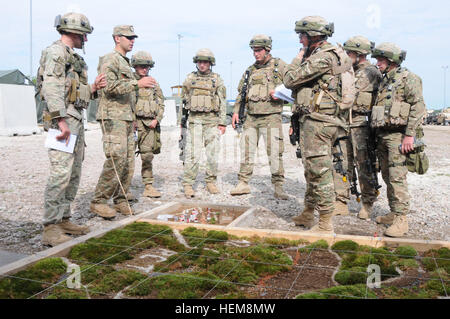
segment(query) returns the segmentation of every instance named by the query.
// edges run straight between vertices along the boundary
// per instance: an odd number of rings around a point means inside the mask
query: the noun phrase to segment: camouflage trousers
[[[284,150],[284,142],[282,128],[282,122],[281,115],[279,113],[266,115],[254,115],[248,114],[243,129],[243,134],[240,141],[241,160],[240,169],[238,176],[239,181],[248,183],[253,173],[254,164],[260,137],[263,136],[272,177],[271,180],[273,184],[284,183],[284,169],[282,157]]]
[[[369,128],[365,126],[351,128],[351,143],[348,141],[341,141],[341,145],[345,142],[345,148],[348,154],[343,154],[348,160],[348,181],[351,181],[353,177],[353,165],[356,165],[359,185],[361,192],[362,203],[372,205],[377,200],[378,192],[372,185],[370,182],[371,178],[367,164],[369,159],[367,145],[367,141],[369,137]],[[349,202],[350,186],[349,182],[344,182],[342,175],[334,171],[334,173],[336,199],[345,203]]]
[[[134,157],[135,145],[132,122],[119,120],[104,120],[104,126],[100,123],[103,134],[103,148],[106,159],[95,190],[95,194],[92,203],[97,204],[106,204],[108,200],[112,197],[115,204],[126,201],[125,195],[120,186],[121,183],[125,192],[128,192],[134,172]]]
[[[183,185],[193,185],[198,174],[203,147],[205,147],[206,157],[206,176],[205,180],[207,183],[216,181],[218,173],[218,163],[220,147],[220,133],[218,129],[219,117],[214,113],[195,113],[191,112],[189,116],[189,125],[187,133],[185,155],[184,168]]]
[[[301,130],[300,143],[303,155],[302,159],[305,170],[306,190],[304,202],[305,208],[314,208],[321,214],[328,214],[334,212],[335,191],[333,173],[333,167],[332,148],[334,141],[338,138],[346,135],[345,130],[336,126],[330,126],[330,124],[306,118],[301,126]],[[343,166],[347,165],[345,158]]]
[[[155,137],[156,129],[149,128],[148,122],[152,120],[147,119],[143,120],[138,118],[137,120],[138,134],[138,142],[137,144],[141,158],[142,162],[142,171],[141,169],[142,180],[145,185],[153,184],[154,178],[152,168],[152,163],[154,156],[153,151],[153,147],[155,143]]]
[[[64,218],[70,218],[71,214],[70,206],[76,196],[80,181],[81,176],[82,162],[84,158],[85,145],[84,130],[83,122],[69,116],[65,119],[72,134],[77,135],[77,138],[74,150],[72,154],[56,150],[49,149],[48,154],[50,162],[50,173],[44,195],[44,213],[43,224],[47,225],[60,222]]]
[[[410,203],[410,196],[408,192],[407,177],[408,170],[405,164],[406,156],[400,153],[399,149],[404,137],[404,133],[395,132],[391,132],[383,130],[378,130],[377,134],[378,140],[377,146],[378,156],[381,168],[382,176],[387,186],[387,195],[391,212],[401,215],[405,215],[409,213]]]

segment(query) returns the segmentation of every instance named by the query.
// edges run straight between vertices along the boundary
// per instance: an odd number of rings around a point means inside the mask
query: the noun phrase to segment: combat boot
[[[185,195],[187,198],[191,198],[195,197],[195,193],[191,185],[185,185],[184,187],[184,191]]]
[[[132,210],[130,205],[126,202],[120,202],[122,203],[115,204],[114,207],[115,210],[120,213],[127,216],[129,215],[133,215],[133,210]]]
[[[314,208],[310,208],[306,207],[305,208],[303,211],[299,216],[292,218],[296,226],[303,226],[309,228],[310,228],[315,225],[314,220]]]
[[[207,190],[210,192],[208,193],[215,194],[219,194],[220,192],[215,183],[210,182],[206,184]]]
[[[346,216],[350,214],[349,212],[348,205],[338,200],[334,202],[334,207],[333,216],[337,216],[341,215],[342,216]]]
[[[64,233],[76,235],[83,235],[88,233],[89,231],[89,227],[87,226],[81,226],[74,224],[69,221],[69,219],[63,219],[61,223],[59,224],[58,224]]]
[[[397,215],[394,217],[393,224],[385,231],[385,235],[391,237],[402,237],[406,235],[409,229],[408,230],[408,225],[407,216],[401,215]]]
[[[53,247],[68,241],[72,239],[72,238],[64,234],[62,229],[60,228],[58,224],[49,224],[51,225],[44,226],[44,229],[42,237],[42,244],[44,245],[51,246]]]
[[[283,189],[282,184],[275,184],[274,187],[274,197],[278,199],[285,200],[289,199],[288,193],[287,195]]]
[[[105,219],[113,219],[115,216],[116,218],[116,211],[110,207],[106,204],[95,204],[91,203],[90,207],[90,211],[95,214],[96,214]]]
[[[333,233],[334,231],[332,221],[333,214],[331,213],[327,213],[329,214],[320,214],[319,220],[318,224],[311,228],[311,229],[307,231],[313,233],[319,233],[317,232],[324,233]]]
[[[250,194],[251,192],[250,188],[247,182],[240,181],[237,186],[233,189],[232,189],[230,193],[232,196]]]
[[[358,218],[365,220],[370,220],[370,215],[372,214],[373,210],[373,204],[365,203],[363,203],[360,211],[358,214]]]
[[[376,218],[376,222],[379,224],[392,225],[395,217],[395,214],[391,212],[384,216],[379,216]]]
[[[153,184],[149,184],[145,186],[145,189],[143,195],[144,197],[157,198],[161,197],[161,193],[156,189],[151,185]]]
[[[133,202],[137,201],[137,198],[130,192],[128,192],[126,196],[127,196],[127,200],[131,202]]]

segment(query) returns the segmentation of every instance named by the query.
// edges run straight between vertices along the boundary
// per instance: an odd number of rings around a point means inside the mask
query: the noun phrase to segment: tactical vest
[[[354,114],[359,114],[357,113],[365,114],[371,110],[374,102],[378,88],[379,78],[375,78],[376,74],[378,73],[378,69],[374,66],[369,63],[367,65],[357,70],[355,75],[356,79],[356,83],[355,83],[357,92],[356,99],[352,109]]]
[[[153,119],[157,117],[159,106],[159,100],[157,95],[155,89],[151,88],[140,88],[137,95],[137,100],[135,110],[137,117],[145,118],[149,118]]]
[[[220,102],[218,94],[218,89],[217,85],[218,79],[218,75],[212,72],[206,75],[202,75],[198,72],[192,72],[189,78],[188,78],[186,86],[190,97],[185,106],[185,109],[195,112],[218,112],[220,108]]]
[[[64,46],[64,57],[58,57],[58,59],[63,59],[63,61],[58,61],[65,65],[65,69],[51,70],[58,76],[65,75],[65,104],[67,108],[67,114],[72,116],[81,121],[83,118],[82,109],[87,108],[89,105],[91,97],[91,89],[88,83],[87,69],[87,65],[82,57],[69,49],[62,42],[58,41],[52,45],[60,45]],[[37,75],[37,92],[43,101],[45,100],[42,90],[42,86],[44,79],[47,50],[45,50],[40,60],[40,64]],[[55,117],[62,116],[61,114],[50,114],[47,106],[44,110],[44,120],[47,121]]]
[[[355,82],[355,78],[351,60],[347,55],[341,46],[335,47],[331,45],[323,49],[318,48],[318,52],[329,52],[333,54],[333,63],[330,71],[322,75],[315,81],[309,81],[312,83],[307,83],[294,92],[297,96],[296,101],[296,107],[300,109],[300,112],[304,114],[317,113],[334,116],[339,114],[342,111],[351,108],[354,102],[356,96]]]
[[[266,114],[281,113],[284,102],[281,100],[276,101],[271,98],[270,92],[275,89],[278,85],[282,84],[282,80],[278,69],[279,65],[279,58],[274,58],[269,61],[269,66],[258,68],[253,65],[249,68],[250,72],[247,97],[248,103],[248,114]]]
[[[376,100],[376,104],[373,108],[371,122],[372,127],[380,127],[395,128],[407,125],[410,111],[411,105],[405,101],[405,86],[406,80],[409,75],[409,71],[405,68],[398,68],[390,79],[384,79],[381,85],[378,96]]]

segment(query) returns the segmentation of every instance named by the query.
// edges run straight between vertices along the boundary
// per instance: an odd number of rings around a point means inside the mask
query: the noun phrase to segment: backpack
[[[341,89],[341,96],[342,100],[338,101],[333,97],[326,87],[322,87],[322,88],[328,96],[334,100],[339,107],[340,110],[346,110],[350,109],[353,105],[356,98],[356,90],[355,83],[356,81],[352,61],[345,51],[343,47],[338,43],[337,47],[333,47],[323,50],[332,52],[338,57],[338,64],[332,67],[331,71],[333,76],[339,75],[340,79]]]

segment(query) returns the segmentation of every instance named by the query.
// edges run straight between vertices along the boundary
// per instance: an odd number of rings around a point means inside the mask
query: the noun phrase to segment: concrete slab
[[[26,257],[28,257],[28,255],[11,252],[3,250],[0,250],[0,267],[14,262],[17,261]]]

